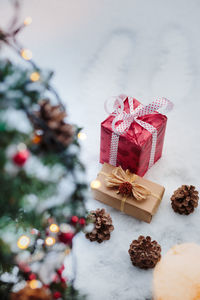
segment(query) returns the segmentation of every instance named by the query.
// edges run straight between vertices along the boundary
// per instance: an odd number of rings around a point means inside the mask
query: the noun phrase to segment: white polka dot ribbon
[[[154,164],[155,155],[157,140],[157,131],[155,127],[150,124],[139,119],[138,118],[142,116],[148,115],[158,111],[158,110],[162,109],[165,113],[169,111],[173,108],[173,103],[165,98],[161,97],[157,99],[148,105],[144,107],[141,103],[134,111],[133,104],[133,97],[128,97],[128,101],[129,105],[130,113],[125,112],[123,103],[126,97],[122,100],[121,96],[117,97],[114,105],[115,110],[113,114],[115,116],[112,122],[112,129],[113,131],[111,139],[110,154],[109,163],[114,166],[116,166],[117,160],[118,147],[119,139],[120,135],[127,131],[132,123],[132,122],[136,122],[152,134],[152,144],[149,163],[148,169]],[[119,125],[115,125],[118,121],[122,121]],[[116,106],[119,105],[119,107]]]

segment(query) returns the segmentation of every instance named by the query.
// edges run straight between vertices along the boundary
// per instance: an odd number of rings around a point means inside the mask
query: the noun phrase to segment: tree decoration
[[[71,245],[72,244],[72,240],[74,236],[74,233],[72,232],[60,232],[60,234],[58,236],[59,241],[67,245]]]
[[[30,273],[28,277],[30,281],[31,280],[35,280],[37,278],[35,274],[34,273]]]
[[[21,249],[25,249],[29,246],[30,242],[30,238],[28,236],[24,235],[23,235],[18,239],[17,243],[17,246]]]
[[[48,246],[53,246],[54,245],[56,241],[54,237],[47,237],[45,240],[45,244]]]
[[[56,224],[51,224],[49,228],[52,233],[56,233],[59,232],[59,226]]]
[[[183,185],[177,189],[173,194],[171,198],[171,204],[173,209],[176,213],[188,215],[194,211],[194,210],[198,205],[199,195],[198,197],[198,192],[193,185]]]
[[[19,151],[13,156],[13,161],[17,166],[22,167],[26,162],[30,155],[29,151],[26,149]]]
[[[36,144],[40,144],[42,140],[42,131],[39,131],[39,130],[35,132],[32,139],[32,143],[38,145]]]
[[[87,233],[86,234],[86,238],[90,240],[91,241],[97,241],[98,243],[102,243],[103,241],[108,240],[110,239],[110,235],[113,230],[114,230],[114,226],[112,224],[112,220],[111,216],[107,213],[106,213],[105,209],[98,209],[95,211],[91,211],[88,217],[88,221],[92,223],[94,223],[94,227],[92,231]]]
[[[139,236],[138,240],[133,240],[128,251],[133,265],[142,269],[145,269],[154,268],[158,261],[160,260],[161,256],[161,247],[156,241],[152,241],[150,237]]]
[[[80,219],[76,216],[72,216],[71,221],[72,224],[77,224],[79,220]]]
[[[86,221],[85,218],[81,218],[79,219],[79,223],[81,226],[85,226],[86,225]]]
[[[13,0],[14,6],[14,15],[7,30],[0,27],[0,49],[10,47],[23,61],[28,67],[17,66],[9,60],[0,60],[0,81],[3,88],[0,91],[0,126],[1,138],[0,161],[0,177],[1,195],[0,208],[1,212],[0,221],[0,226],[2,234],[0,238],[0,300],[34,300],[71,299],[76,300],[84,298],[74,288],[74,278],[66,283],[66,279],[63,275],[64,258],[71,252],[73,237],[84,227],[84,223],[86,211],[84,201],[84,196],[87,185],[84,181],[76,178],[84,178],[84,167],[79,158],[79,142],[77,136],[81,129],[76,126],[66,122],[67,113],[58,93],[51,85],[52,72],[43,70],[35,63],[31,50],[27,49],[20,44],[17,37],[20,32],[33,21],[30,17],[25,18],[24,22],[19,21],[19,0]],[[10,109],[21,112],[30,124],[29,129],[24,128],[23,132],[5,118],[6,114]],[[59,183],[61,178],[69,185],[73,187],[72,191],[62,202],[56,201],[51,206],[47,205],[49,197],[58,197]],[[23,167],[30,155],[49,172],[45,178],[39,176],[37,164],[32,166],[33,171]],[[12,162],[19,167],[16,174],[9,174],[8,165],[12,165],[8,152],[10,145],[18,145],[16,152],[12,157]],[[51,176],[55,167],[59,166],[60,173],[56,176]],[[49,256],[56,258],[49,261]],[[72,220],[76,221],[72,227]],[[73,261],[71,266],[75,268]],[[9,235],[9,239],[5,238]]]
[[[42,146],[50,150],[54,150],[59,151],[73,142],[74,130],[72,125],[66,123],[64,120],[66,117],[66,113],[61,105],[51,105],[49,98],[39,102],[40,106],[40,110],[34,113],[37,118],[33,117],[33,121],[34,125],[37,130],[39,129],[43,131],[43,137],[41,141]],[[51,129],[51,135],[49,130],[47,129]],[[59,143],[61,145],[58,145],[58,141]]]

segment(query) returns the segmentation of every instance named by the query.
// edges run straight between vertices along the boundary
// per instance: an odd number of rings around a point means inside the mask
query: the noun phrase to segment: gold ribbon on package
[[[120,210],[123,212],[124,210],[124,206],[128,196],[132,196],[133,197],[138,201],[142,201],[146,199],[148,195],[152,194],[150,190],[146,187],[136,182],[135,181],[138,176],[137,175],[132,173],[128,170],[124,171],[121,167],[115,167],[110,174],[107,174],[103,172],[99,172],[102,174],[106,176],[106,185],[111,188],[114,187],[118,187],[118,189],[117,193],[123,194],[123,198],[122,198]],[[161,198],[155,195],[153,195],[157,198]]]

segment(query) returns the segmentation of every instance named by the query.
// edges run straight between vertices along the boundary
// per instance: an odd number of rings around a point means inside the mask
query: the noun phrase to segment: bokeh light
[[[55,233],[59,232],[59,226],[56,224],[51,224],[49,228],[51,232]]]
[[[55,238],[51,237],[47,237],[45,240],[45,244],[48,246],[53,246],[55,243]]]
[[[30,242],[30,238],[28,236],[24,235],[23,235],[18,239],[17,243],[17,246],[21,249],[25,249],[29,246]]]
[[[90,188],[96,189],[100,187],[101,186],[101,182],[98,180],[93,180],[90,185],[92,187]]]
[[[29,16],[25,18],[24,21],[24,25],[26,25],[26,26],[31,24],[32,22],[32,18]]]
[[[26,60],[31,60],[32,58],[32,52],[28,49],[22,49],[21,52],[22,59],[23,58]]]
[[[41,286],[40,281],[39,281],[35,279],[34,279],[29,282],[29,286],[33,289],[36,289],[40,287]]]
[[[77,136],[80,140],[85,140],[87,137],[86,133],[82,132],[79,132]]]
[[[32,72],[30,75],[30,80],[34,82],[38,81],[40,78],[40,74],[37,72]]]

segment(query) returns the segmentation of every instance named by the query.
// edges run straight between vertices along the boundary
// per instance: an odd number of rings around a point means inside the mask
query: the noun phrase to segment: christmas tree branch
[[[82,180],[78,180],[77,173],[84,172],[84,167],[78,157],[80,147],[77,137],[79,130],[76,126],[73,127],[65,121],[65,108],[58,93],[51,84],[52,72],[47,74],[33,61],[31,51],[22,47],[18,41],[18,35],[31,21],[30,17],[26,18],[23,23],[19,24],[19,14],[20,8],[19,1],[14,0],[14,15],[7,30],[0,28],[0,44],[9,47],[29,65],[28,69],[16,66],[8,60],[0,61],[0,107],[3,111],[0,115],[0,128],[2,140],[0,151],[0,175],[1,197],[0,207],[1,211],[0,220],[0,259],[2,263],[0,275],[0,299],[8,299],[11,293],[15,300],[22,293],[26,293],[30,288],[33,295],[35,285],[41,284],[41,292],[53,298],[72,299],[83,299],[73,287],[75,278],[67,284],[62,274],[63,270],[60,263],[52,268],[52,277],[48,273],[49,281],[46,285],[46,280],[41,274],[42,267],[48,260],[49,255],[56,253],[56,258],[63,257],[64,253],[68,253],[72,247],[72,239],[84,226],[86,209],[84,203],[84,194],[87,186]],[[13,158],[8,155],[10,145],[14,147],[17,144],[28,147],[28,151],[49,169],[60,166],[62,170],[61,175],[58,179],[65,177],[71,190],[61,202],[54,201],[45,208],[41,209],[40,202],[45,201],[57,193],[57,181],[43,180],[27,171],[23,166],[29,156],[24,157],[20,149]],[[31,132],[24,133],[12,126],[5,118],[10,108],[23,112],[32,127]],[[17,292],[13,291],[13,287],[24,279],[26,283],[25,288]],[[4,272],[9,269],[10,275],[14,272],[17,268],[14,281],[7,280]],[[33,207],[27,203],[30,196],[37,200]],[[7,234],[13,240],[15,247],[11,247],[10,242],[6,242]],[[28,259],[23,259],[23,248],[28,252]],[[40,101],[46,98],[47,93],[53,99]],[[56,98],[57,105],[50,104]],[[17,170],[9,170],[17,164]],[[15,245],[16,236],[20,238]],[[35,112],[35,103],[39,108]],[[78,150],[73,151],[74,147]],[[20,232],[24,234],[19,236]]]

